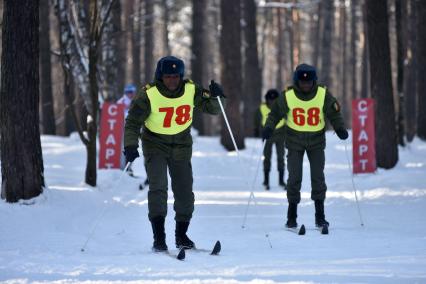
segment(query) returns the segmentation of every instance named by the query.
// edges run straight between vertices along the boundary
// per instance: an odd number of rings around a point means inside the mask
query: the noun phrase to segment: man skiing
[[[272,148],[275,143],[277,158],[277,167],[279,175],[279,185],[285,189],[286,185],[284,181],[284,174],[285,164],[284,160],[285,150],[285,130],[284,126],[285,124],[285,120],[281,119],[276,126],[274,131],[272,137],[266,141],[263,153],[264,157],[263,165],[264,169],[264,180],[263,185],[265,186],[265,190],[270,190],[269,181],[269,175],[271,167]],[[255,136],[259,137],[260,130],[262,130],[265,125],[266,121],[272,105],[279,96],[279,92],[275,89],[269,89],[265,95],[265,103],[262,103],[256,113],[255,120]]]
[[[300,64],[294,72],[293,79],[294,85],[286,89],[273,106],[266,122],[262,135],[263,139],[270,139],[274,128],[282,118],[286,118],[286,146],[288,150],[287,162],[289,174],[287,185],[288,210],[286,227],[291,228],[297,228],[297,206],[301,199],[300,194],[303,165],[303,156],[306,151],[310,163],[311,177],[311,198],[315,203],[315,221],[317,228],[330,225],[325,219],[324,204],[327,189],[324,176],[325,155],[324,150],[326,145],[325,132],[325,117],[329,120],[339,138],[343,140],[348,139],[348,133],[345,128],[343,119],[338,102],[325,87],[317,84],[317,76],[315,67],[305,64]]]
[[[160,58],[157,64],[154,82],[145,86],[132,102],[125,126],[125,153],[127,161],[133,162],[139,156],[138,149],[139,129],[143,124],[143,129],[141,137],[143,154],[146,160],[146,164],[149,181],[148,204],[148,216],[152,226],[154,240],[153,245],[153,251],[168,251],[164,226],[167,213],[167,192],[168,186],[167,169],[171,178],[171,185],[174,196],[174,205],[176,226],[175,233],[175,239],[176,247],[190,249],[195,247],[194,242],[186,235],[194,209],[193,179],[191,162],[192,150],[192,137],[190,133],[193,115],[193,109],[197,108],[206,113],[213,114],[220,114],[219,98],[224,101],[224,95],[221,86],[213,81],[207,90],[187,79],[183,80],[184,72],[184,63],[181,59],[171,56]]]

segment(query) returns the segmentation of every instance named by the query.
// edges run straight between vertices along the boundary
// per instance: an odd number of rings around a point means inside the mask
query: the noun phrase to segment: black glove
[[[124,152],[123,152],[126,158],[126,163],[131,162],[133,162],[138,156],[139,158],[139,153],[137,149],[139,147],[135,146],[128,146],[124,148]]]
[[[212,97],[225,97],[224,92],[223,94],[223,90],[221,86],[221,85],[215,82],[213,81],[215,80],[211,80],[211,82],[209,86],[210,93]]]
[[[342,128],[335,130],[336,133],[338,137],[342,140],[346,140],[348,137],[348,133],[346,129]]]
[[[268,127],[267,127],[263,129],[262,134],[262,139],[263,141],[268,139],[271,138],[271,137],[273,133],[273,129],[272,129]]]

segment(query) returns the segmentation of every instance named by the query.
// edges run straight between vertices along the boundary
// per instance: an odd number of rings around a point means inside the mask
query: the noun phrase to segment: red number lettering
[[[294,109],[293,110],[293,120],[296,125],[303,126],[305,123],[305,118],[304,113],[305,113],[304,109],[300,108],[296,108]]]
[[[183,106],[179,106],[176,110],[176,115],[177,115],[175,120],[178,125],[182,125],[184,124],[191,119],[190,114],[191,107],[188,105],[181,105]]]
[[[182,125],[189,121],[191,119],[190,115],[191,107],[190,105],[183,105],[176,108],[176,116],[175,121],[178,125]],[[167,128],[171,127],[171,122],[175,111],[174,107],[162,107],[164,108],[159,108],[159,112],[166,112],[163,123],[163,127]]]
[[[320,115],[320,109],[315,107],[314,108],[310,108],[307,113],[308,113],[308,116],[307,121],[308,125],[315,126],[319,124],[320,120],[319,113]]]
[[[164,112],[166,113],[165,116],[163,123],[163,127],[167,128],[171,127],[171,122],[174,112],[174,108],[172,107],[162,107],[164,108],[159,108],[159,112]]]
[[[307,114],[307,124],[311,126],[315,126],[319,124],[320,122],[320,109],[315,107],[308,109]],[[292,112],[293,116],[293,120],[296,125],[303,126],[305,125],[306,119],[305,110],[301,108],[294,108]]]

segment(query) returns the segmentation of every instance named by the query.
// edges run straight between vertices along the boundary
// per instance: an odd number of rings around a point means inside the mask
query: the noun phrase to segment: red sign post
[[[124,105],[105,102],[103,105],[102,110],[100,130],[100,136],[99,141],[100,145],[99,158],[99,168],[120,168],[120,161],[122,144],[122,140],[124,124]]]
[[[375,172],[376,168],[375,141],[375,128],[374,105],[374,100],[369,98],[367,99],[358,99],[352,101],[352,125],[353,147],[353,173],[368,173]]]

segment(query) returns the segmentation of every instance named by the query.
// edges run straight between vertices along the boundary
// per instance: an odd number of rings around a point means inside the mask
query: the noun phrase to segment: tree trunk
[[[285,14],[286,12],[279,8],[276,11],[276,16],[277,20],[276,23],[277,27],[276,27],[278,35],[277,36],[277,58],[276,62],[277,66],[277,71],[275,87],[282,91],[284,85],[284,76],[285,62],[286,60],[284,50],[285,52],[284,41],[284,31],[286,26],[288,26],[286,22],[287,18]],[[292,36],[289,39],[289,45],[292,46],[293,42]],[[253,123],[253,118],[249,121]],[[290,53],[292,55],[292,48]]]
[[[169,9],[171,8],[168,7],[167,0],[162,0],[163,14],[164,20],[163,18],[164,23],[163,28],[163,41],[165,54],[170,55],[171,55],[171,51],[170,47],[168,34],[169,34],[168,28],[170,19],[169,13]],[[200,0],[200,2],[204,2],[204,0]]]
[[[314,66],[318,68],[320,61],[321,50],[322,34],[322,25],[323,21],[322,12],[323,14],[322,5],[323,5],[321,1],[318,4],[317,13],[316,17],[313,17],[315,25],[313,29],[313,43],[315,47],[314,49],[313,47],[313,62]]]
[[[302,58],[302,56],[301,51],[302,53],[301,44],[300,23],[300,17],[298,9],[294,8],[291,8],[291,17],[292,37],[293,37],[292,41],[294,42],[293,47],[293,58],[292,63],[293,61],[294,66],[298,66],[300,63],[300,58]],[[298,0],[293,0],[293,4],[297,5]]]
[[[126,71],[128,57],[127,56],[127,38],[128,40],[127,31],[127,19],[123,21],[122,20],[123,17],[126,17],[126,10],[125,6],[127,5],[127,1],[122,1],[114,0],[119,2],[120,10],[119,15],[120,13],[120,18],[114,16],[114,24],[118,29],[118,35],[116,35],[117,44],[116,47],[116,54],[118,63],[116,67],[117,71],[117,76],[116,80],[117,88],[119,92],[116,96],[121,96],[125,86],[126,82]],[[134,82],[136,84],[140,82]],[[118,13],[118,11],[115,12]]]
[[[417,73],[418,90],[421,91],[426,90],[426,82],[425,78],[426,70],[426,34],[424,30],[426,23],[426,1],[416,1],[416,10],[418,14],[417,21],[417,68],[418,66]],[[426,100],[425,95],[418,93],[418,103],[417,126],[417,134],[420,139],[426,140]]]
[[[367,14],[368,34],[370,66],[371,70],[370,74],[371,78],[371,93],[376,102],[376,157],[378,166],[386,169],[393,168],[398,160],[398,154],[397,139],[395,123],[395,113],[393,97],[391,70],[388,18],[387,11],[387,0],[366,1]]]
[[[346,13],[345,0],[342,0],[340,4],[340,10],[339,8],[340,18],[340,32],[341,56],[341,89],[340,87],[341,92],[340,95],[342,99],[343,111],[344,120],[346,125],[350,128],[351,122],[350,116],[351,112],[350,95],[348,89],[347,73],[349,64],[347,58],[347,40],[346,35],[348,34],[347,23],[347,17]]]
[[[142,18],[142,5],[141,0],[135,0],[137,1],[132,1],[134,9],[133,18],[132,16],[129,18],[132,41],[132,60],[133,68],[132,77],[133,83],[138,84],[141,80],[141,52],[142,32],[141,28]]]
[[[65,0],[56,0],[55,2],[56,14],[59,20],[60,32],[61,60],[65,59],[62,63],[67,65],[73,77],[73,81],[78,88],[79,94],[83,97],[88,110],[92,109],[89,91],[88,72],[87,68],[88,64],[86,49],[81,48],[88,45],[83,39],[88,37],[84,36],[87,34],[86,26],[82,24],[77,32],[77,30],[74,21],[71,19],[69,1]],[[76,33],[81,30],[77,35]],[[84,35],[81,37],[78,35]],[[86,45],[82,44],[86,43]]]
[[[333,0],[323,0],[323,17],[324,25],[322,43],[321,69],[320,72],[323,84],[329,88],[332,88],[331,71],[332,66],[331,62],[332,44],[332,36],[334,32],[334,5]]]
[[[144,25],[145,43],[144,57],[145,63],[145,81],[148,82],[152,81],[154,77],[154,19],[154,4],[153,0],[145,0],[145,27]]]
[[[40,87],[41,95],[40,102],[41,100],[42,128],[42,134],[56,135],[56,130],[52,86],[52,82],[51,71],[52,67],[51,62],[50,34],[49,9],[49,1],[41,1],[39,9],[40,17],[40,66]]]
[[[244,141],[244,135],[242,119],[242,115],[240,110],[241,98],[242,80],[241,69],[242,65],[241,46],[241,27],[240,23],[241,17],[241,9],[239,0],[229,1],[225,0],[221,0],[221,17],[222,27],[220,40],[221,60],[222,58],[221,71],[222,84],[227,100],[226,113],[235,138],[236,146],[239,150],[245,148]],[[221,143],[227,150],[232,151],[234,147],[226,125],[223,125],[221,135]]]
[[[361,94],[361,98],[366,98],[370,97],[370,82],[369,84],[370,72],[369,54],[368,45],[368,33],[367,18],[366,14],[367,14],[365,0],[364,1],[362,8],[363,22],[363,27],[364,39],[362,51],[362,61]]]
[[[257,109],[261,102],[262,80],[261,71],[259,65],[257,42],[256,17],[256,4],[254,0],[244,1],[244,14],[245,26],[244,30],[245,40],[245,44],[244,76],[243,86],[244,102],[244,122],[245,136],[253,136],[253,118]]]
[[[101,38],[100,23],[100,10],[96,1],[90,2],[90,20],[91,24],[89,38],[89,48],[88,53],[89,71],[88,75],[89,79],[89,92],[91,100],[91,109],[89,109],[89,117],[87,125],[87,134],[88,138],[86,143],[87,161],[85,175],[85,182],[92,186],[96,186],[97,180],[96,153],[98,108],[99,108],[99,88],[97,76],[97,68]]]
[[[204,54],[205,60],[203,66],[203,79],[202,84],[207,87],[211,78],[219,78],[220,74],[220,68],[216,68],[220,65],[219,41],[220,13],[220,1],[207,1],[207,11],[213,11],[206,14],[205,24],[207,30],[211,31],[204,36],[204,41],[203,46],[205,47]],[[221,124],[222,117],[220,116],[205,115],[203,119],[204,123],[204,133],[209,136],[216,135],[220,135],[222,125]]]
[[[266,54],[266,44],[268,40],[269,23],[270,21],[271,23],[270,17],[271,19],[272,10],[270,9],[265,9],[264,7],[262,14],[263,21],[260,29],[260,33],[261,41],[260,39],[261,44],[260,59],[260,64],[261,70],[265,70]],[[266,3],[269,1],[267,0],[264,2]]]
[[[404,75],[404,57],[405,49],[404,42],[406,42],[405,29],[405,25],[401,22],[405,21],[403,15],[406,16],[405,5],[403,5],[402,1],[395,1],[396,38],[397,60],[397,84],[398,106],[398,124],[397,122],[398,130],[398,142],[400,146],[405,146],[404,135],[405,137],[404,122],[404,95],[403,91]]]
[[[356,46],[358,32],[357,31],[357,24],[358,18],[356,13],[358,6],[358,0],[352,0],[351,3],[351,28],[350,51],[351,52],[350,59],[350,70],[351,82],[351,95],[352,99],[356,99],[358,97],[357,90],[357,58],[358,60],[357,53],[357,44]]]
[[[64,112],[65,118],[64,125],[66,136],[68,136],[77,129],[78,129],[77,123],[84,120],[85,121],[87,120],[87,116],[83,118],[81,113],[77,111],[72,112],[75,106],[76,98],[78,96],[79,96],[73,79],[70,75],[69,82],[64,84],[64,95],[69,96],[69,102],[67,102],[65,113]],[[74,120],[74,114],[77,114],[75,118]]]
[[[116,101],[121,97],[123,86],[118,85],[119,82],[118,77],[122,75],[118,73],[118,66],[124,63],[120,62],[118,56],[120,45],[119,43],[120,39],[121,23],[120,19],[121,15],[121,10],[120,1],[114,1],[111,11],[111,13],[106,22],[104,31],[105,35],[102,41],[102,70],[105,75],[103,87],[105,97],[107,101]]]
[[[292,9],[288,9],[285,13],[285,28],[287,32],[288,36],[289,48],[289,54],[290,70],[294,71],[296,66],[294,65],[296,64],[294,59],[295,59],[294,53],[296,42],[295,44],[294,38],[295,40],[294,34],[295,30],[294,29],[294,24],[292,18]]]
[[[120,98],[124,89],[124,85],[126,84],[126,63],[127,59],[126,52],[126,41],[125,43],[126,38],[122,22],[121,23],[121,18],[124,13],[123,5],[120,1],[116,0],[117,3],[114,4],[115,8],[111,11],[113,19],[112,20],[113,26],[117,32],[115,36],[115,47],[114,53],[116,57],[117,66],[115,66],[115,71],[117,72],[116,83],[115,83],[117,90],[116,99]],[[134,82],[135,84],[140,82]]]
[[[68,68],[63,68],[64,79],[63,86],[63,95],[65,100],[64,117],[64,133],[67,137],[75,130],[80,128],[79,122],[82,121],[81,116],[77,115],[80,113],[75,109],[75,101],[76,93],[72,76]],[[62,66],[65,67],[64,63]]]
[[[409,0],[408,3],[408,16],[406,17],[407,25],[407,45],[405,57],[404,82],[404,87],[403,91],[404,93],[405,123],[406,137],[408,142],[412,141],[416,133],[417,123],[417,91],[418,93],[417,84],[418,86],[417,77],[417,61],[418,55],[417,51],[416,38],[417,38],[416,27],[417,15],[414,2],[416,0]]]
[[[16,202],[21,199],[30,199],[41,194],[44,186],[43,165],[39,126],[39,46],[39,1],[11,0],[5,0],[4,5],[2,29],[1,85],[0,96],[0,122],[2,189],[1,196],[8,202]]]
[[[203,72],[204,70],[203,65],[205,61],[204,58],[204,52],[205,48],[204,44],[205,40],[204,39],[205,33],[204,29],[206,16],[205,11],[208,3],[204,0],[193,0],[192,29],[192,43],[191,48],[192,52],[191,61],[191,77],[193,81],[199,84],[203,84],[203,80],[204,76]],[[203,115],[201,111],[197,109],[195,109],[193,114],[194,118],[193,123],[194,128],[197,129],[200,135],[204,135],[205,133]]]

